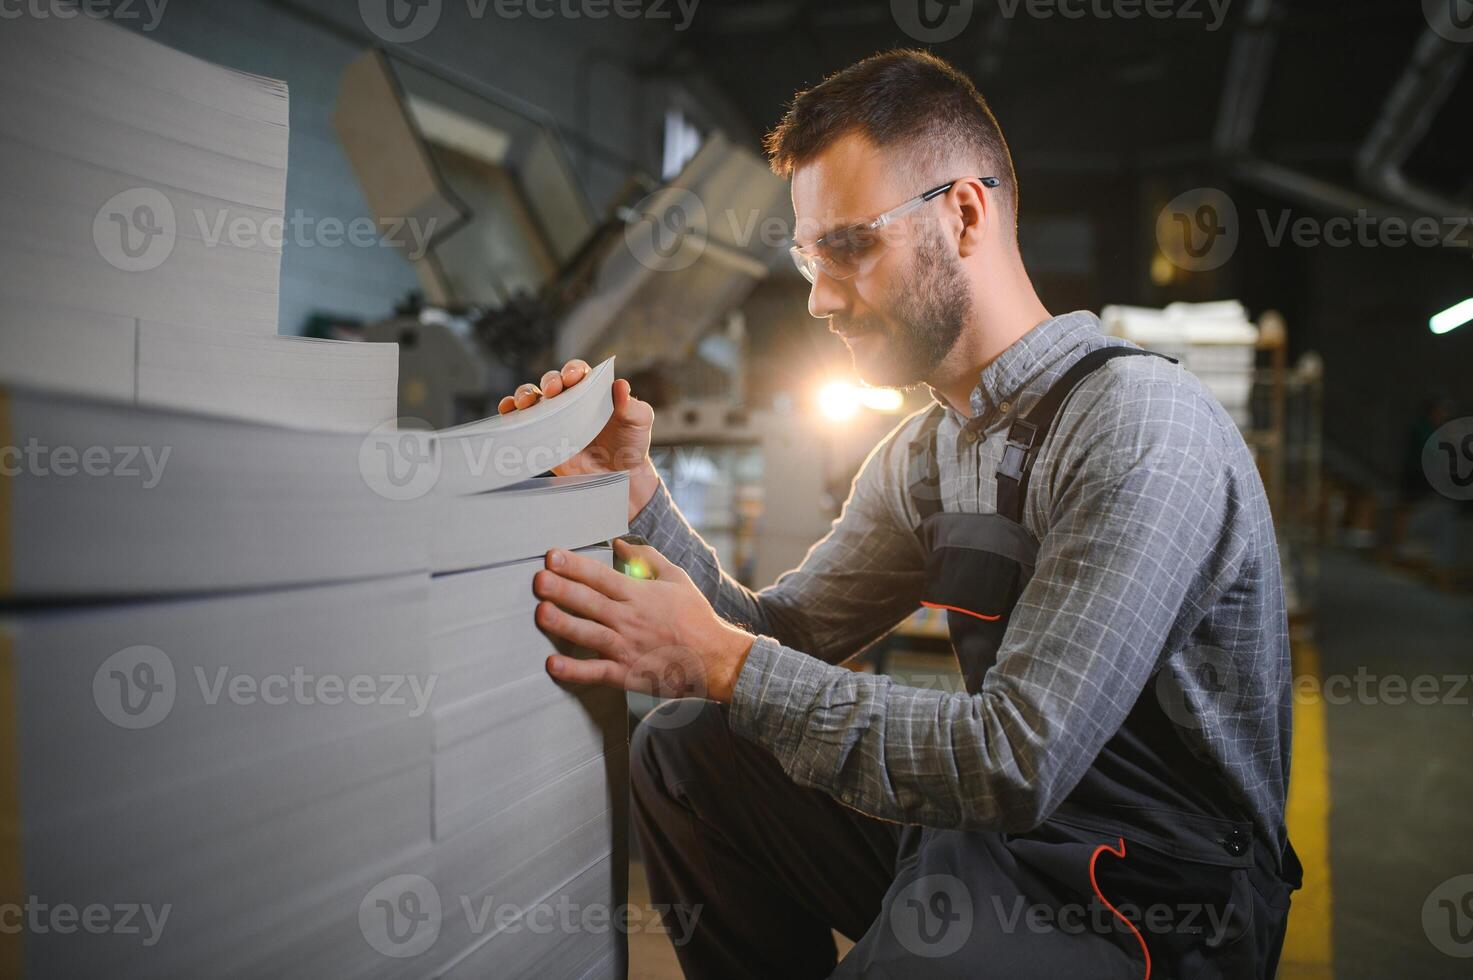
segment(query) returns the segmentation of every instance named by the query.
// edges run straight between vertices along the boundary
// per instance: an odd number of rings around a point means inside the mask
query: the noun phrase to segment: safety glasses
[[[916,210],[924,204],[945,194],[958,183],[969,178],[956,179],[927,191],[873,218],[833,231],[807,246],[793,245],[789,251],[797,268],[807,281],[814,283],[819,272],[835,280],[848,279],[871,268],[887,246],[894,243],[884,230],[898,220]],[[1001,180],[995,177],[976,177],[985,187],[996,188]]]

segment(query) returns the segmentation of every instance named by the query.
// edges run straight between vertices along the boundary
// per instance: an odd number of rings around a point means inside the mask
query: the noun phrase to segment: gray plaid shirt
[[[1012,614],[998,657],[976,695],[903,686],[892,679],[836,667],[917,609],[924,578],[917,515],[907,492],[907,449],[924,412],[907,418],[867,458],[838,519],[797,568],[756,594],[722,574],[714,554],[684,521],[663,486],[630,528],[687,571],[721,616],[760,635],[738,677],[729,718],[735,730],[769,749],[796,782],[824,790],[860,811],[888,820],[947,828],[1019,832],[1043,822],[1068,795],[1148,686],[1198,755],[1220,772],[1267,839],[1281,844],[1291,731],[1291,682],[1286,622],[1273,525],[1255,463],[1233,422],[1191,373],[1159,357],[1113,359],[1083,382],[1063,410],[1035,465],[1023,521],[1041,543],[1034,575]],[[1077,311],[1041,323],[987,367],[971,397],[971,421],[948,407],[937,434],[944,510],[985,513],[995,510],[995,472],[1009,427],[1086,351],[1123,342],[1102,336],[1095,315]]]

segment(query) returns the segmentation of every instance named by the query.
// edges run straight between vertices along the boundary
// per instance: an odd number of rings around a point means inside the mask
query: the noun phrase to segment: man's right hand
[[[649,453],[654,413],[650,405],[634,397],[626,380],[616,379],[612,385],[613,412],[608,422],[591,444],[553,470],[558,476],[628,471],[630,479],[629,517],[631,521],[655,494],[659,479]],[[503,414],[530,407],[545,398],[553,398],[584,380],[591,371],[587,362],[574,358],[559,371],[548,371],[542,376],[540,384],[525,383],[500,401],[499,412]]]

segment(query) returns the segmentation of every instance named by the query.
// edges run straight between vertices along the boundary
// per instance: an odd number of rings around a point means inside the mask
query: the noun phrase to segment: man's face
[[[928,380],[955,344],[970,314],[970,295],[955,248],[947,242],[938,217],[944,201],[930,201],[884,230],[883,240],[867,248],[856,275],[840,280],[819,272],[810,292],[810,315],[829,320],[830,329],[840,335],[850,349],[858,375],[870,385],[907,386]],[[926,188],[913,186],[914,179],[896,171],[895,162],[862,136],[846,136],[793,172],[792,191],[800,245],[809,245],[822,236],[890,210]]]

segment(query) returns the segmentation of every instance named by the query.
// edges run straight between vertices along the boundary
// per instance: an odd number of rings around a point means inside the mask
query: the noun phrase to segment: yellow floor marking
[[[1293,896],[1289,925],[1278,974],[1279,980],[1328,980],[1333,977],[1331,932],[1332,910],[1328,830],[1330,800],[1325,705],[1319,694],[1320,663],[1318,651],[1311,641],[1296,642],[1293,647],[1294,677],[1314,677],[1315,684],[1296,685],[1296,694],[1302,690],[1306,696],[1295,696],[1291,778],[1287,806],[1287,822],[1291,839],[1304,867],[1304,887]]]
[[[19,755],[15,665],[10,636],[4,623],[0,621],[0,908],[22,907],[25,899],[22,865],[22,835],[19,793]],[[23,970],[23,930],[6,929],[0,930],[0,978],[21,977]]]

